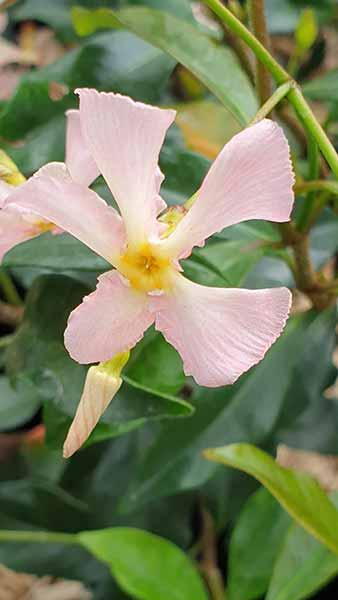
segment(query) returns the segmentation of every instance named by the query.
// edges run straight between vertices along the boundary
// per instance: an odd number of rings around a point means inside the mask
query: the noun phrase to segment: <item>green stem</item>
[[[22,531],[4,530],[0,530],[0,542],[25,542],[48,543],[75,544],[79,544],[76,534],[71,534],[55,532],[43,531]]]
[[[323,205],[322,199],[318,204],[318,193],[312,190],[308,191],[307,200],[301,208],[297,223],[298,229],[301,231],[307,231],[309,228],[309,224],[313,222],[313,214],[318,215]],[[317,180],[319,173],[319,154],[318,145],[312,135],[308,135],[308,152],[309,174],[309,180]]]
[[[251,124],[256,123],[264,118],[269,115],[276,106],[289,92],[293,85],[293,81],[288,81],[277,88],[270,98],[263,104],[252,121],[251,120]]]
[[[256,56],[269,71],[278,85],[280,85],[292,79],[285,69],[277,62],[266,48],[219,0],[204,0],[204,3],[235,33],[249,46]],[[338,177],[338,156],[332,144],[307,103],[301,91],[295,82],[293,87],[288,93],[287,98],[293,106],[298,116],[309,133],[313,136],[331,168],[334,174]]]
[[[311,109],[307,103],[300,89],[297,87],[291,90],[288,95],[288,99],[293,106],[307,131],[313,136],[336,177],[338,177],[338,155],[333,145],[320,125]]]
[[[319,175],[319,155],[318,146],[314,138],[309,134],[308,143],[308,151],[309,173],[309,180],[316,180]]]
[[[0,270],[0,287],[3,293],[5,300],[11,304],[15,306],[22,306],[22,301],[14,284],[11,278],[2,267]]]
[[[11,334],[9,335],[0,337],[0,348],[4,348],[11,344],[15,337],[15,334]]]
[[[330,180],[315,180],[311,181],[306,181],[296,184],[294,189],[295,189],[296,194],[300,194],[309,192],[314,191],[325,191],[333,195],[338,195],[338,182]]]
[[[204,3],[236,34],[249,46],[256,56],[270,72],[273,76],[277,84],[280,85],[290,79],[289,75],[277,61],[272,56],[268,50],[264,46],[224,5],[218,0],[204,0]]]

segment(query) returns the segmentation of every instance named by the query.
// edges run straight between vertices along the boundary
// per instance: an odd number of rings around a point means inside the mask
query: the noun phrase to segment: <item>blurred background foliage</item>
[[[215,389],[199,388],[184,374],[179,356],[153,329],[133,351],[122,388],[83,450],[66,462],[61,457],[61,447],[82,391],[86,368],[71,361],[63,346],[62,338],[68,314],[95,285],[96,278],[109,265],[67,234],[53,237],[48,233],[14,248],[5,258],[1,272],[12,277],[16,292],[2,284],[0,356],[0,528],[68,532],[116,527],[136,527],[168,539],[196,561],[210,586],[212,568],[226,581],[228,600],[300,600],[307,597],[325,599],[338,597],[338,558],[291,520],[267,491],[246,475],[205,460],[201,453],[206,448],[238,442],[253,443],[274,456],[278,444],[338,456],[338,412],[336,327],[336,307],[317,313],[304,295],[295,291],[293,313],[283,334],[262,362],[230,387]],[[126,94],[139,101],[177,108],[178,115],[161,152],[161,167],[166,177],[161,190],[168,204],[181,204],[195,192],[220,148],[254,116],[258,107],[249,55],[243,53],[230,33],[200,3],[185,0],[20,0],[2,3],[0,50],[0,142],[26,177],[45,163],[64,158],[65,110],[78,104],[73,89],[86,86]],[[320,122],[338,146],[338,6],[336,0],[265,0],[274,55],[294,73]],[[207,596],[193,576],[187,578],[186,589],[174,591],[180,577],[177,556],[168,555],[166,570],[152,562],[157,578],[168,585],[166,595],[135,589],[119,564],[109,568],[79,545],[0,543],[0,562],[17,571],[81,580],[97,600],[128,598],[205,600]],[[185,271],[190,279],[207,285],[258,288],[284,285],[295,287],[288,251],[280,247],[280,233],[272,224],[253,221],[228,228],[185,261]],[[337,275],[338,225],[337,195],[328,197],[310,232],[310,253],[316,270]],[[307,177],[306,141],[288,106],[282,103],[276,116],[288,134],[297,175]],[[73,7],[121,9],[128,26],[108,29],[85,19],[75,21]],[[131,540],[131,547],[117,539],[117,549],[133,570],[147,548],[144,540]],[[245,2],[227,3],[245,21]],[[108,202],[112,201],[102,178],[94,186]],[[301,217],[306,196],[298,194],[294,218]],[[96,545],[90,537],[85,546]],[[153,26],[145,18],[152,14]]]

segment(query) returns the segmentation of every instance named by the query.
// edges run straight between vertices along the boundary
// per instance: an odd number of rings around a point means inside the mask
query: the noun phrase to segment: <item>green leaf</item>
[[[291,516],[315,537],[338,555],[338,511],[317,482],[306,474],[283,468],[270,456],[261,450],[249,444],[234,444],[222,447],[205,450],[204,455],[206,459],[240,469],[258,479],[274,496]]]
[[[34,527],[62,531],[66,528],[70,531],[75,532],[84,527],[89,518],[88,506],[58,485],[46,480],[37,478],[24,478],[15,480],[2,481],[0,488],[0,512],[8,517],[19,520]]]
[[[119,92],[131,96],[135,99],[147,102],[157,102],[174,66],[174,61],[162,52],[130,33],[123,31],[116,31],[97,35],[86,41],[83,45],[68,52],[56,62],[48,66],[24,75],[20,80],[18,87],[0,115],[0,135],[9,140],[20,139],[33,129],[49,121],[53,117],[64,113],[66,109],[77,104],[73,90],[77,87],[94,87],[100,90]],[[49,83],[55,81],[69,87],[69,92],[59,101],[51,100],[49,93]]]
[[[229,600],[254,600],[264,595],[268,587],[275,561],[287,531],[290,521],[288,515],[282,510],[277,502],[264,488],[260,488],[256,493],[251,496],[240,513],[231,537],[229,548],[228,577],[228,594]]]
[[[99,9],[99,21],[96,26],[100,27],[102,22],[102,11],[105,10],[106,19],[118,19],[121,26],[126,28],[146,41],[161,49],[186,67],[214,93],[243,126],[247,124],[257,111],[257,101],[250,83],[233,54],[229,49],[218,45],[206,35],[200,32],[193,26],[169,14],[144,7],[136,7],[113,12],[108,9]],[[83,34],[94,29],[97,12],[77,7],[72,10],[73,21],[78,33]]]
[[[290,528],[288,533],[281,548],[275,565],[266,600],[301,600],[307,598],[330,581],[334,577],[338,574],[338,557],[296,524],[294,523]]]
[[[335,343],[336,312],[332,310],[317,314],[313,312],[290,318],[284,333],[268,352],[264,360],[245,375],[234,385],[216,389],[198,388],[193,391],[191,400],[195,407],[195,414],[189,419],[162,426],[147,450],[140,458],[137,472],[131,482],[128,492],[121,501],[121,509],[128,511],[139,507],[141,503],[201,486],[213,476],[218,468],[214,463],[203,461],[200,454],[205,447],[240,441],[249,441],[256,444],[271,443],[271,437],[280,424],[283,428],[290,427],[314,399],[319,401],[322,390],[328,386],[328,377],[332,372],[331,356]],[[288,419],[283,409],[288,402],[294,406]]]
[[[157,389],[166,394],[178,394],[185,384],[185,377],[183,372],[182,361],[175,349],[167,343],[165,343],[162,336],[152,328],[145,333],[143,338],[132,351],[130,359],[124,370],[125,375],[127,375],[129,380],[133,381],[132,386],[136,381],[141,386],[150,387],[153,389]]]
[[[180,549],[170,542],[149,532],[136,529],[119,527],[99,531],[81,532],[78,536],[79,541],[95,556],[109,565],[112,572],[122,589],[135,598],[142,600],[158,600],[162,598],[166,600],[186,600],[190,598],[196,600],[207,600],[208,596],[201,578],[197,570],[190,560]]]
[[[327,101],[334,103],[338,103],[338,69],[333,69],[325,73],[325,74],[318,77],[314,78],[307,82],[302,86],[305,96],[312,100]]]
[[[247,275],[264,254],[264,250],[261,246],[240,241],[218,241],[208,243],[204,248],[200,249],[196,248],[190,258],[182,263],[186,275],[194,281],[203,285],[211,285],[226,287],[237,287],[242,283]]]
[[[56,236],[47,233],[16,246],[9,252],[5,256],[3,264],[9,268],[24,269],[30,268],[47,270],[62,274],[72,274],[74,271],[94,273],[96,276],[112,267],[109,263],[92,251],[82,243],[68,234],[64,234]]]
[[[34,387],[29,380],[27,382],[22,376],[19,380],[15,390],[12,386],[6,376],[0,376],[0,423],[1,431],[10,430],[14,429],[19,426],[23,425],[33,417],[37,410],[40,404],[39,400],[36,396]]]
[[[107,567],[79,545],[71,545],[43,543],[0,543],[0,559],[1,563],[18,572],[30,573],[36,576],[44,577],[48,574],[56,578],[82,581],[95,595],[95,600],[127,600],[125,595],[118,589]],[[12,529],[30,529],[33,527],[18,521],[9,519],[1,515],[0,520],[1,528]]]

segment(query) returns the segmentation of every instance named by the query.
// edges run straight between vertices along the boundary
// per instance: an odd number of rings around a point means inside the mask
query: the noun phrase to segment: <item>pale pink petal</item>
[[[167,205],[163,198],[160,195],[160,189],[163,181],[165,177],[161,170],[159,166],[158,166],[156,170],[155,177],[155,183],[156,205],[156,215],[157,215],[164,211],[167,207]]]
[[[26,221],[18,211],[4,209],[0,211],[0,261],[2,260],[4,255],[14,246],[26,240],[39,235],[39,232],[33,225]]]
[[[206,238],[228,226],[251,219],[263,219],[280,222],[289,220],[294,198],[292,188],[294,181],[288,143],[281,128],[275,122],[265,119],[234,136],[217,157],[203,182],[193,206],[171,235],[166,239],[165,244],[173,255],[180,257],[188,257],[194,245],[202,245]]]
[[[82,135],[80,119],[80,114],[78,110],[68,110],[66,113],[67,120],[66,135],[66,157],[65,161],[68,169],[72,177],[75,181],[84,185],[89,186],[99,176],[99,170],[97,166],[89,152]]]
[[[105,361],[111,359],[114,355],[132,348],[142,337],[145,330],[154,322],[154,317],[148,310],[148,296],[127,285],[117,271],[111,271],[100,276],[98,285],[96,290],[84,299],[82,304],[71,313],[65,333],[65,345],[72,358],[83,364]]]
[[[15,189],[11,185],[0,179],[0,208],[2,208],[6,199],[9,195],[12,190]]]
[[[88,371],[82,396],[73,421],[67,435],[63,449],[63,457],[68,458],[74,454],[83,444],[87,439],[97,424],[101,416],[104,412],[121,386],[122,382],[122,378],[113,376],[96,366],[91,366]]]
[[[227,289],[206,287],[195,284],[179,275],[175,287],[170,294],[151,298],[151,307],[156,313],[155,328],[162,332],[167,341],[175,347],[182,357],[186,375],[192,375],[198,384],[211,387],[232,384],[239,376],[261,360],[273,342],[277,339],[284,327],[290,307],[291,293],[285,288],[279,288],[263,290]]]
[[[158,199],[159,183],[158,158],[165,134],[175,117],[175,111],[162,109],[136,102],[127,97],[111,93],[99,93],[95,90],[81,89],[77,91],[80,97],[80,111],[82,131],[92,156],[106,180],[118,204],[126,226],[129,242],[141,242],[147,236],[157,233],[156,216],[160,208]]]
[[[44,218],[76,237],[108,261],[114,264],[125,242],[123,224],[119,215],[113,208],[108,206],[94,191],[78,183],[74,182],[63,163],[50,163],[41,169],[30,179],[12,192],[5,203],[11,205],[16,205]]]

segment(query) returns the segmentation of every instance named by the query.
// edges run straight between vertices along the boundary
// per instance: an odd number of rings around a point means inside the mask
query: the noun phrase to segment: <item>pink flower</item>
[[[24,206],[11,204],[9,196],[18,188],[0,179],[0,225],[0,261],[6,252],[16,245],[26,240],[37,236],[47,231],[57,234],[62,232],[61,228]],[[66,158],[66,164],[69,172],[75,181],[88,185],[97,177],[98,173],[97,167],[88,152],[81,134],[79,110],[69,110],[67,115]],[[19,180],[25,180],[16,170],[14,163],[9,165],[8,176],[9,181],[19,176]],[[6,177],[6,167],[0,165],[0,176]],[[1,174],[1,167],[4,172]]]
[[[240,375],[262,359],[285,325],[292,295],[286,288],[255,290],[211,288],[197,285],[184,277],[179,261],[190,255],[193,247],[203,245],[208,237],[228,226],[250,219],[264,219],[279,222],[288,221],[293,203],[293,177],[287,142],[280,127],[271,121],[264,120],[236,135],[224,148],[211,167],[198,192],[191,208],[168,236],[163,235],[163,224],[156,219],[166,206],[159,193],[163,177],[158,167],[158,157],[167,130],[174,120],[175,112],[137,103],[124,96],[81,88],[79,92],[81,129],[84,140],[99,170],[106,180],[119,207],[120,214],[87,187],[93,175],[85,165],[74,168],[74,162],[48,164],[11,194],[6,204],[8,208],[18,207],[46,219],[79,239],[112,264],[114,269],[100,276],[97,289],[83,300],[82,304],[71,313],[65,335],[65,344],[72,358],[81,363],[108,361],[112,357],[133,347],[152,323],[177,350],[183,359],[185,374],[193,376],[201,386],[218,386],[233,383]]]

